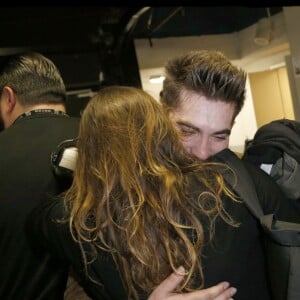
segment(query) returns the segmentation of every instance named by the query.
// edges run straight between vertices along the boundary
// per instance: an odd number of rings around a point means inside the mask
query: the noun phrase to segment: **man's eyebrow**
[[[189,122],[183,121],[177,121],[177,123],[176,121],[177,125],[184,126],[188,127],[198,132],[202,132],[201,131],[200,129]]]
[[[177,121],[176,123],[180,126],[185,126],[190,128],[198,132],[201,132],[201,129],[200,129],[189,122],[187,121]],[[229,135],[231,134],[231,130],[229,129],[224,129],[220,130],[212,133],[215,135],[224,134]]]
[[[214,134],[218,134],[216,135],[221,134],[225,134],[230,135],[231,131],[230,129],[225,129],[223,130],[222,130],[214,132]]]

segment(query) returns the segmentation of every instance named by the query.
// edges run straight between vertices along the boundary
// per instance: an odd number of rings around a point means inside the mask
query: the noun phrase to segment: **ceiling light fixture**
[[[150,76],[149,81],[149,82],[154,84],[158,84],[163,82],[165,78],[165,76],[161,75],[152,75],[154,76]]]
[[[254,39],[255,44],[259,45],[260,46],[266,46],[270,43],[271,39],[272,30],[273,25],[271,19],[270,9],[268,7],[267,10],[267,17],[265,17],[261,19],[257,22],[256,33]]]

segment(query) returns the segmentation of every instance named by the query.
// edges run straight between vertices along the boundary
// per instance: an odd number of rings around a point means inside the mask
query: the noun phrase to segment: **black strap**
[[[277,220],[274,214],[268,214],[270,215],[265,215],[260,219],[261,224],[270,237],[278,243],[282,245],[289,246],[300,247],[300,224],[298,223],[287,222],[283,221]],[[299,255],[299,260],[298,267],[300,264],[300,252]]]
[[[235,174],[224,170],[223,175],[225,179],[240,196],[252,214],[258,219],[266,233],[274,240],[278,243],[282,245],[298,247],[300,246],[300,224],[298,223],[286,222],[277,220],[274,214],[265,215],[260,205],[255,188],[254,183],[247,170],[242,160],[235,155],[231,150],[225,149],[212,158],[213,161],[219,161],[225,163],[233,170]]]
[[[244,164],[241,159],[236,156],[231,150],[225,149],[214,156],[213,159],[214,160],[220,161],[228,165],[234,172],[234,174],[229,171],[224,171],[223,175],[225,179],[232,187],[242,198],[244,202],[253,215],[259,219],[263,216],[263,212],[258,199],[253,181],[248,172]],[[247,197],[242,196],[247,195]]]

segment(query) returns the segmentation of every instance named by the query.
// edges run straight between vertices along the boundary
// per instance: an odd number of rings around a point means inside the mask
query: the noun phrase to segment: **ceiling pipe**
[[[152,7],[144,7],[139,10],[132,16],[128,22],[117,43],[116,48],[116,54],[118,55],[122,49],[124,42],[130,35],[133,31],[140,17]]]

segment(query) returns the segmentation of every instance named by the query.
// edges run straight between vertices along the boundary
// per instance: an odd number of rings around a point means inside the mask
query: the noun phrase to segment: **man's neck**
[[[26,112],[34,110],[47,109],[53,109],[51,110],[66,112],[65,106],[62,104],[40,104],[36,105],[28,107],[23,107],[23,112],[21,114]]]

